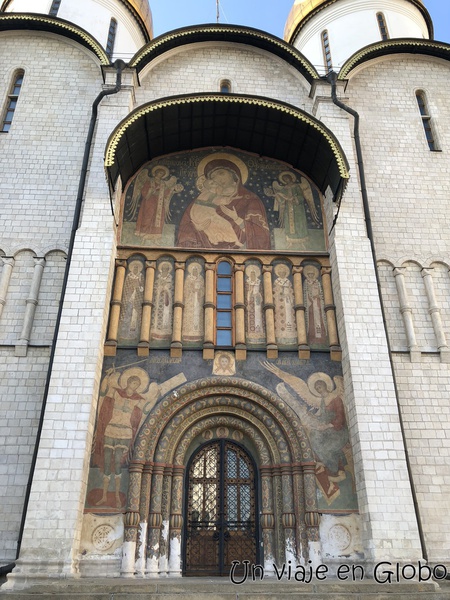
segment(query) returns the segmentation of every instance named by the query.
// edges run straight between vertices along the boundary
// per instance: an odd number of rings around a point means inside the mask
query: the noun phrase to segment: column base
[[[304,360],[309,360],[311,352],[310,351],[309,346],[305,345],[300,345],[298,348],[298,355],[299,359]]]
[[[116,356],[117,352],[117,342],[115,341],[106,341],[105,345],[104,346],[104,355],[107,356]]]
[[[171,344],[170,353],[170,357],[175,358],[181,358],[182,356],[182,346],[181,342],[174,342]]]
[[[149,354],[149,343],[147,342],[141,342],[138,344],[137,351],[137,355],[140,356],[148,356]]]
[[[267,345],[266,350],[267,354],[267,358],[271,359],[275,359],[278,358],[278,347],[275,345]]]

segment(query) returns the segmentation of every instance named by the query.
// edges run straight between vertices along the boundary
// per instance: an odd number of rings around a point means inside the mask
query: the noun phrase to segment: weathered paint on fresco
[[[121,243],[132,246],[150,246],[201,249],[215,249],[325,251],[325,242],[320,192],[305,176],[282,163],[229,149],[211,149],[176,154],[157,159],[143,166],[127,186],[124,199]]]
[[[139,359],[134,351],[122,349],[117,356],[105,359],[86,500],[86,511],[98,513],[124,512],[128,482],[128,464],[136,435],[146,417],[168,392],[187,382],[205,379],[214,375],[236,377],[261,385],[279,396],[299,417],[309,439],[316,461],[316,481],[318,508],[323,512],[341,512],[357,510],[353,464],[346,419],[341,367],[339,363],[331,361],[327,353],[314,352],[309,360],[300,360],[288,352],[282,352],[276,360],[268,361],[264,352],[249,352],[246,361],[236,361],[232,352],[218,351],[214,360],[204,360],[200,351],[184,351],[182,358],[171,358],[165,351],[154,351],[147,357]]]

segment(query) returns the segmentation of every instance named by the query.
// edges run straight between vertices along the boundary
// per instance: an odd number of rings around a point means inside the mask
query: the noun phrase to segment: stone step
[[[161,581],[113,579],[89,579],[46,581],[22,591],[11,591],[0,588],[0,596],[16,600],[178,600],[350,600],[450,600],[450,585],[446,582],[438,586],[433,583],[408,583],[378,584],[372,581],[348,583],[335,581],[303,583],[267,580],[260,582],[247,582],[242,585],[233,584],[227,579],[203,579],[187,578]]]

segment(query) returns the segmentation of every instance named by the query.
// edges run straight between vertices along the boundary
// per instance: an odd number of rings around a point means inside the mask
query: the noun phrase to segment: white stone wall
[[[402,307],[392,270],[382,266],[382,286],[393,340],[394,360],[402,412],[428,554],[431,561],[448,560],[450,541],[447,524],[450,472],[448,431],[450,427],[448,347],[450,328],[449,298],[450,280],[448,268],[450,253],[450,235],[448,227],[450,199],[450,181],[448,177],[448,156],[450,141],[448,63],[432,58],[415,58],[399,55],[360,66],[351,76],[347,91],[351,104],[361,115],[361,130],[368,191],[378,259],[396,268],[397,277],[404,278],[406,294]],[[415,95],[417,89],[425,91],[442,152],[431,152],[426,141]],[[404,354],[408,318],[410,331],[417,348]]]
[[[143,70],[140,75],[141,87],[136,90],[136,104],[139,105],[166,96],[204,92],[219,93],[221,80],[225,79],[231,81],[231,93],[263,96],[292,104],[304,110],[310,110],[309,85],[301,74],[278,58],[264,51],[239,44],[205,42],[193,45],[181,46],[178,50],[169,52]]]
[[[95,419],[111,290],[116,252],[116,218],[111,213],[109,194],[103,164],[104,149],[110,132],[129,111],[130,91],[126,90],[115,95],[104,98],[99,109],[99,115],[87,184],[81,225],[77,232],[62,317],[40,446],[27,515],[20,559],[7,585],[20,587],[26,584],[34,569],[38,569],[38,577],[43,574],[62,577],[78,574],[81,547],[83,514],[93,431]],[[80,303],[80,289],[83,297]]]
[[[339,333],[343,352],[342,363],[344,377],[347,418],[353,450],[358,500],[362,526],[361,538],[365,561],[389,560],[393,561],[414,560],[421,558],[420,542],[409,481],[393,382],[376,283],[373,261],[364,220],[357,167],[352,142],[353,122],[350,116],[331,103],[331,91],[329,85],[323,84],[316,90],[317,117],[336,134],[350,163],[350,178],[342,203],[337,223],[330,237],[330,256],[333,272],[333,284]],[[330,223],[332,210],[328,198],[327,218]],[[341,87],[338,94],[344,93]]]
[[[0,133],[0,156],[2,176],[0,187],[0,203],[2,210],[0,229],[0,253],[12,267],[9,283],[5,287],[5,302],[0,319],[0,341],[2,357],[0,361],[0,429],[1,451],[0,563],[14,561],[25,492],[41,407],[48,362],[65,262],[65,253],[69,240],[84,147],[92,102],[98,92],[102,79],[97,59],[75,43],[54,35],[26,32],[1,32],[0,37],[0,88],[3,92],[0,103],[3,108],[16,68],[25,70],[24,82],[9,133]],[[23,329],[27,309],[35,306],[29,300],[36,264],[39,260],[44,267],[34,316],[31,320],[30,338],[26,356],[16,356],[17,345]]]

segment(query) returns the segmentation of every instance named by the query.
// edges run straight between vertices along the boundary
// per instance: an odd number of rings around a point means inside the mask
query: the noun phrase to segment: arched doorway
[[[233,561],[237,560],[241,563],[247,559],[253,564],[258,563],[258,534],[257,485],[256,468],[254,462],[246,450],[234,442],[226,439],[220,439],[205,444],[191,457],[187,470],[185,512],[184,545],[184,574],[190,576],[199,576],[228,575]]]
[[[122,569],[122,575],[147,577],[188,575],[186,568],[194,566],[186,561],[186,520],[189,516],[186,507],[186,498],[189,493],[189,472],[200,451],[212,444],[231,444],[230,449],[243,452],[235,455],[245,458],[254,475],[247,480],[254,483],[255,538],[254,557],[244,558],[264,565],[265,572],[271,574],[274,564],[320,559],[320,551],[314,458],[301,422],[285,402],[258,384],[238,378],[210,377],[190,382],[163,398],[149,414],[135,441],[133,458],[129,466],[129,488],[125,521],[125,535]],[[243,557],[232,544],[240,545],[242,541],[236,534],[227,545],[232,551],[229,557],[223,552],[223,560],[214,564],[226,574],[227,564]],[[217,461],[225,474],[225,459]],[[260,526],[260,548],[256,538]],[[260,507],[256,502],[259,493]]]

